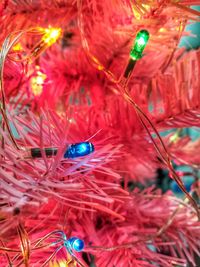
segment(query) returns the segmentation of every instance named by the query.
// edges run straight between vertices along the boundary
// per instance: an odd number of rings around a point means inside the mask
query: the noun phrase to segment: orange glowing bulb
[[[52,28],[50,27],[45,29],[43,28],[37,28],[38,31],[43,35],[41,39],[34,47],[31,52],[31,55],[29,59],[30,62],[39,57],[42,52],[43,52],[57,41],[60,37],[62,33],[62,32],[61,28]]]

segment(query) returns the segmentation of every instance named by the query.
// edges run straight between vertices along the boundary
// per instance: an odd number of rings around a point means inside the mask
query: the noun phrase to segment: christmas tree
[[[190,6],[200,4],[198,0],[191,1],[187,0],[114,0],[110,1],[80,0],[3,0],[0,4],[0,21],[1,25],[0,42],[0,91],[1,95],[0,160],[0,267],[10,266],[41,267],[87,266],[96,267],[152,267],[197,266],[200,244],[200,212],[198,207],[200,190],[198,174],[200,163],[199,155],[200,147],[200,139],[192,140],[187,129],[200,127],[199,115],[200,105],[200,53],[199,49],[187,51],[184,47],[178,48],[181,37],[188,34],[184,30],[188,23],[198,21],[200,13]]]

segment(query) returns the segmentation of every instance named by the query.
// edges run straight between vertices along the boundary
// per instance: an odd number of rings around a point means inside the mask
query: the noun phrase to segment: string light
[[[142,58],[142,54],[148,42],[149,38],[149,34],[147,30],[142,30],[138,32],[136,36],[135,43],[134,41],[134,46],[130,53],[130,57],[134,60],[140,60],[138,59]]]
[[[22,51],[22,49],[23,49],[21,44],[19,43],[15,44],[12,48],[13,51],[15,52]]]
[[[65,246],[66,246],[72,250],[72,251],[81,252],[84,248],[84,241],[76,237],[73,237],[71,238],[65,242]]]
[[[56,42],[59,38],[61,34],[61,29],[59,28],[48,28],[44,30],[45,34],[42,39],[44,42],[45,43],[49,45],[47,46],[50,46]]]
[[[38,69],[36,73],[36,76],[32,77],[30,81],[31,85],[31,88],[34,95],[37,96],[41,94],[43,90],[43,85],[45,80],[47,76],[39,70],[39,66],[37,66],[37,70]]]
[[[34,58],[34,59],[38,57],[40,54],[57,41],[60,37],[62,32],[61,28],[52,28],[50,27],[46,29],[40,28],[39,29],[40,32],[43,33],[43,36],[40,42],[32,49],[31,54],[31,59]]]
[[[74,158],[78,157],[85,156],[93,152],[94,152],[94,145],[92,143],[88,142],[80,142],[82,143],[78,143],[70,145],[67,149],[67,150],[64,155],[64,158]]]
[[[42,266],[47,266],[47,263],[50,263],[49,267],[65,267],[74,266],[74,267],[78,265],[82,267],[86,266],[82,264],[81,260],[77,257],[76,252],[81,252],[84,248],[84,242],[83,240],[76,237],[72,237],[68,239],[64,231],[59,230],[55,230],[48,234],[37,242],[34,247],[37,248],[35,247],[41,246],[42,241],[43,242],[51,236],[53,235],[56,239],[52,242],[51,241],[51,246],[55,246],[57,247],[53,254],[52,253],[53,257],[51,255],[45,262]],[[62,253],[57,253],[62,250],[63,250]],[[52,258],[56,256],[54,259]]]
[[[68,146],[64,155],[64,158],[75,158],[85,156],[91,154],[93,151],[94,153],[94,146],[92,143],[88,142],[82,142],[80,143],[72,144]],[[40,148],[31,148],[30,153],[32,158],[41,158],[42,156],[42,152]],[[44,150],[43,150],[46,156],[53,156],[57,154],[58,148],[54,147],[49,147],[51,148],[44,148]]]
[[[61,232],[62,237],[64,241],[64,243],[63,245],[66,249],[69,254],[70,254],[71,258],[65,263],[67,264],[71,263],[71,260],[73,260],[73,262],[77,262],[80,266],[83,266],[79,260],[74,253],[75,252],[81,252],[84,248],[84,242],[83,240],[76,237],[72,237],[69,239],[68,240],[64,232]]]
[[[194,182],[194,178],[192,177],[183,177],[182,180],[183,178],[184,185],[188,193],[189,192],[191,191],[191,188]],[[181,190],[178,186],[176,182],[173,180],[172,182],[171,180],[170,187],[174,194],[183,196],[183,192]]]
[[[55,260],[52,262],[50,262],[50,266],[48,267],[66,267],[73,266],[77,266],[75,261],[72,266],[72,261],[71,259],[66,261],[67,260],[63,260],[63,259],[61,260]]]
[[[134,45],[131,51],[130,52],[130,58],[126,68],[123,76],[126,80],[126,83],[131,74],[134,68],[137,61],[142,58],[142,54],[148,42],[149,38],[149,34],[147,30],[142,30],[138,32],[135,39]]]
[[[31,157],[34,158],[41,158],[42,156],[42,152],[40,148],[31,148],[30,151]],[[58,150],[58,148],[52,147],[50,148],[44,148],[44,153],[47,157],[56,155]]]

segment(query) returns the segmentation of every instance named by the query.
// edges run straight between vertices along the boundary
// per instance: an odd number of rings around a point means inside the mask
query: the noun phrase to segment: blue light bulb
[[[94,150],[94,145],[92,143],[88,142],[80,142],[82,143],[71,144],[67,149],[64,155],[64,158],[74,158],[78,157],[85,156],[93,152]]]
[[[183,194],[183,193],[175,181],[172,181],[170,185],[172,191],[176,194]],[[193,182],[194,184],[194,179],[190,178],[192,179],[188,179],[188,177],[186,181],[186,179],[183,179],[184,185],[186,189],[187,192],[190,192]]]
[[[76,237],[73,237],[69,239],[68,242],[69,245],[71,249],[77,251],[75,252],[79,252],[83,250],[84,246],[84,241]]]

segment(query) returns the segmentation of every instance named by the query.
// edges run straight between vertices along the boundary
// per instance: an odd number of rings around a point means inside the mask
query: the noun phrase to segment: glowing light
[[[48,28],[44,30],[45,33],[42,39],[45,43],[49,45],[49,46],[56,42],[59,38],[61,34],[61,28]]]
[[[84,246],[84,241],[76,237],[74,237],[70,238],[67,242],[67,245],[73,250],[77,252],[81,252],[83,250]]]
[[[50,27],[46,29],[41,28],[37,28],[37,29],[43,36],[41,40],[34,46],[31,52],[31,55],[29,59],[30,63],[33,59],[35,59],[43,52],[49,47],[57,41],[61,35],[62,31],[61,28],[52,28]]]
[[[64,155],[64,158],[74,158],[88,155],[94,151],[94,146],[92,143],[88,142],[81,142],[83,143],[78,143],[69,145]],[[44,148],[43,152],[49,157],[53,156],[57,154],[58,148],[54,147],[50,147],[48,148]],[[34,158],[41,158],[42,156],[42,152],[40,148],[32,148],[30,149],[31,157]]]
[[[62,262],[59,262],[59,267],[66,267],[66,263],[64,261],[60,261]]]
[[[178,141],[180,137],[179,134],[179,132],[177,132],[169,138],[170,142],[174,142],[174,143]]]
[[[20,43],[16,43],[18,44],[15,44],[12,48],[13,51],[18,52],[16,51],[21,51],[22,49],[22,45]]]
[[[144,30],[142,30],[138,32],[135,39],[134,46],[130,53],[130,57],[134,60],[139,60],[142,56],[142,54],[147,44],[149,39],[149,35],[148,31]]]
[[[92,143],[88,142],[81,142],[83,143],[78,143],[70,145],[67,149],[64,155],[64,158],[74,158],[78,157],[85,156],[93,152],[94,150],[94,145]]]
[[[132,9],[135,19],[136,18],[138,20],[140,20],[145,14],[146,13],[150,11],[150,5],[145,4],[141,4],[141,8],[139,10],[139,7],[136,8],[133,4]]]
[[[159,32],[166,32],[167,30],[166,29],[162,27],[162,28],[159,29]]]
[[[30,82],[31,84],[32,91],[35,96],[37,96],[41,94],[43,90],[43,85],[46,78],[46,75],[41,72],[42,71],[37,70],[36,75],[35,77],[32,77]]]
[[[142,38],[141,37],[138,41],[138,45],[142,46],[145,45],[145,40]]]
[[[55,260],[52,262],[50,262],[50,266],[48,267],[67,267],[72,266],[71,263],[72,265],[72,260],[71,259],[69,260],[65,261],[67,260],[61,260],[57,261],[59,260]],[[76,264],[75,262],[73,266],[76,266]]]

